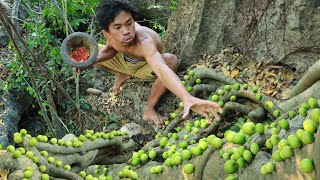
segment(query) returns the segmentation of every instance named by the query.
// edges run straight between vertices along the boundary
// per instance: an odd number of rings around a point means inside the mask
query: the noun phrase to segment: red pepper
[[[77,48],[73,50],[72,51],[70,54],[70,58],[75,61],[78,62],[83,62],[87,60],[88,60],[89,54],[88,49],[84,47],[81,47]]]

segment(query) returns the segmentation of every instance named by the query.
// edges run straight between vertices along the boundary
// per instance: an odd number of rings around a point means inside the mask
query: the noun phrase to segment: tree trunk
[[[181,0],[177,9],[174,14],[170,17],[165,42],[168,51],[177,55],[181,61],[182,67],[186,67],[197,62],[201,56],[205,53],[213,55],[223,48],[232,46],[255,61],[267,63],[282,63],[288,65],[293,69],[301,73],[305,72],[309,66],[319,59],[320,48],[320,36],[318,36],[320,29],[320,10],[319,12],[320,1],[316,0],[310,0],[306,1],[298,0],[232,0],[228,1],[220,0]]]

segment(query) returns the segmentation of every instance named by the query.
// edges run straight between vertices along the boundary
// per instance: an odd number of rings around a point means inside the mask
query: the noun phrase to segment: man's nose
[[[130,34],[130,30],[129,29],[125,27],[123,31],[123,35],[129,35]]]

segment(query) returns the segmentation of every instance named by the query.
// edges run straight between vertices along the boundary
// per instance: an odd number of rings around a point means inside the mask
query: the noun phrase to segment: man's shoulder
[[[141,46],[148,45],[156,44],[154,37],[152,34],[152,33],[146,31],[148,31],[146,28],[145,30],[137,31],[137,39],[138,39],[137,43],[141,45]]]

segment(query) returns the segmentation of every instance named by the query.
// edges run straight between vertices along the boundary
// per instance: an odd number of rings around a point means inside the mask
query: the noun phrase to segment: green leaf
[[[118,125],[115,123],[110,123],[112,124],[108,125],[107,129],[108,127],[108,129],[112,129],[116,127]]]
[[[89,110],[93,109],[92,108],[90,104],[83,102],[81,102],[81,108]]]
[[[108,119],[113,122],[117,122],[118,121],[117,118],[111,115],[108,115]]]

